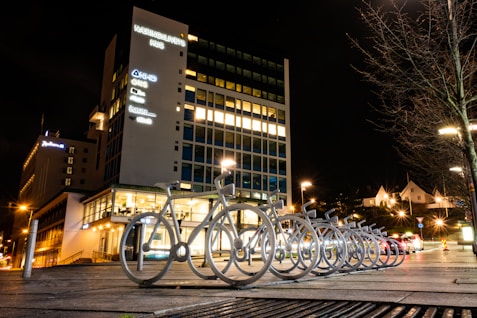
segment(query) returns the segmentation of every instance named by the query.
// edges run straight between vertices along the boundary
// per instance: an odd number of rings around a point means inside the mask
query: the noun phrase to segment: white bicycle
[[[163,277],[168,271],[174,261],[187,262],[193,273],[203,279],[214,279],[219,278],[230,285],[239,286],[250,284],[261,278],[268,270],[273,260],[272,257],[260,257],[250,252],[258,245],[268,252],[263,255],[273,255],[276,243],[274,227],[265,213],[255,206],[241,203],[235,204],[229,204],[228,199],[235,194],[235,185],[231,183],[224,186],[220,183],[231,173],[227,170],[214,180],[215,190],[197,193],[177,194],[171,194],[171,187],[178,182],[157,185],[165,188],[167,199],[159,213],[151,212],[142,213],[131,220],[124,230],[120,243],[120,262],[123,270],[128,278],[142,286],[149,286]],[[198,226],[193,229],[186,241],[181,236],[180,225],[176,216],[173,203],[174,199],[204,197],[216,196],[216,200]],[[206,231],[204,246],[205,257],[191,257],[191,246],[198,241],[201,231]],[[246,229],[255,233],[245,240],[238,234]]]

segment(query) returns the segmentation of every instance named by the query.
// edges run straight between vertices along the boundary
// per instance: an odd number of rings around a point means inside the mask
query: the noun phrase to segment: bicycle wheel
[[[363,232],[358,232],[362,239],[365,245],[365,256],[363,262],[360,267],[360,269],[368,270],[373,269],[379,267],[378,261],[380,260],[381,255],[388,255],[389,249],[384,246],[380,246],[379,242],[376,237],[370,234]]]
[[[379,244],[380,247],[381,245],[380,252],[380,256],[376,265],[377,268],[382,268],[387,267],[391,263],[394,258],[392,257],[395,249],[397,248],[393,246],[391,246],[391,242],[387,239],[382,237],[376,237],[377,240]]]
[[[194,274],[203,279],[208,280],[213,280],[218,278],[213,271],[211,267],[207,261],[205,249],[206,243],[205,244],[206,236],[206,230],[204,236],[199,238],[196,238],[195,241],[200,239],[204,241],[203,245],[204,249],[203,254],[195,255],[190,254],[187,260],[190,268]],[[222,229],[221,234],[229,236],[223,241],[231,242],[233,239],[231,233],[226,229]],[[223,270],[227,271],[230,266],[232,260],[230,259],[227,265],[227,261],[228,260],[224,259],[224,265]],[[189,247],[193,245],[193,242],[188,241],[188,245]]]
[[[313,225],[317,233],[320,244],[320,257],[312,273],[319,276],[329,275],[338,271],[342,268],[347,258],[347,248],[344,236],[339,229],[328,223],[318,222]]]
[[[276,247],[270,270],[276,277],[286,280],[290,280],[302,278],[311,272],[317,264],[319,255],[319,250],[318,237],[315,230],[306,220],[294,215],[279,216],[275,223]]]
[[[227,207],[216,215],[211,222],[206,235],[206,252],[207,260],[213,271],[221,280],[233,286],[243,286],[254,282],[261,278],[269,269],[273,259],[272,257],[263,257],[263,255],[273,255],[275,248],[275,233],[271,222],[266,215],[266,214],[256,207],[245,204],[236,204]],[[266,249],[265,254],[260,251]],[[239,237],[238,233],[243,233]]]
[[[175,244],[174,230],[167,220],[163,217],[156,213],[151,212],[147,212],[134,217],[126,227],[121,237],[119,254],[121,267],[129,279],[141,286],[149,286],[164,276],[169,269],[174,259],[175,255],[172,248]]]
[[[365,244],[362,238],[357,233],[350,229],[344,229],[344,235],[346,240],[348,256],[346,259],[340,272],[351,272],[356,271],[360,267],[364,260],[365,256]]]
[[[386,265],[388,267],[394,267],[400,265],[404,260],[407,254],[406,249],[406,247],[396,240],[389,237],[385,239],[388,243],[390,245],[391,255],[392,255]]]

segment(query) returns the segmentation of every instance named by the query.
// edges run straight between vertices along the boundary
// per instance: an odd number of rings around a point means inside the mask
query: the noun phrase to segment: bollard
[[[442,238],[441,241],[443,249],[443,251],[447,251],[449,250],[447,244],[446,239],[444,238]]]
[[[23,278],[29,278],[31,277],[32,265],[34,254],[36,242],[36,237],[38,225],[38,220],[36,219],[34,220],[33,220],[30,226],[30,231],[28,240],[27,245],[23,275]]]

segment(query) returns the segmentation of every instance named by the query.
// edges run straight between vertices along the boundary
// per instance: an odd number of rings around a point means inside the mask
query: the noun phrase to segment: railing
[[[70,264],[81,258],[82,254],[83,254],[83,250],[82,250],[66,258],[59,262],[59,264]]]
[[[112,261],[115,254],[98,251],[93,251],[92,254],[92,259],[94,263],[99,262]]]

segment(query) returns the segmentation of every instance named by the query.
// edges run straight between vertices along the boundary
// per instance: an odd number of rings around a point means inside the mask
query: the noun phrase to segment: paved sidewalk
[[[200,304],[204,304],[240,298],[301,299],[324,300],[387,302],[399,304],[412,304],[477,308],[477,259],[468,246],[463,247],[450,242],[448,251],[443,251],[439,244],[427,246],[425,251],[414,253],[406,256],[406,260],[398,267],[344,274],[336,274],[324,277],[308,276],[297,281],[283,281],[268,273],[254,284],[240,288],[233,288],[218,280],[206,281],[196,277],[189,269],[186,263],[174,263],[168,274],[151,288],[141,288],[126,278],[118,262],[99,264],[58,266],[51,268],[33,269],[31,278],[26,279],[22,278],[22,270],[0,271],[0,317],[78,317],[123,317],[152,317],[154,313]]]

